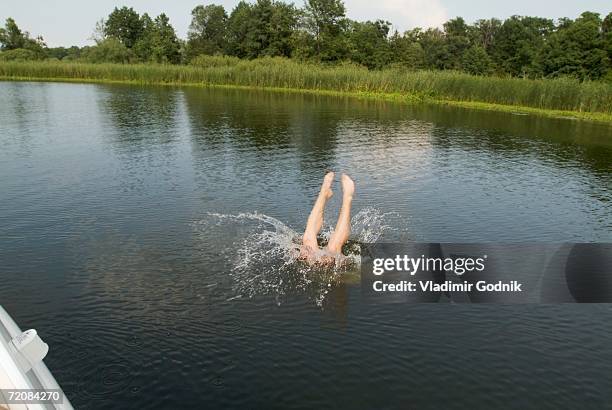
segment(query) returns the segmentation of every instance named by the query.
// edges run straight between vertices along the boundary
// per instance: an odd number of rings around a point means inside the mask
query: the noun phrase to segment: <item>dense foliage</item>
[[[511,78],[475,76],[455,71],[408,70],[400,67],[371,70],[357,64],[327,65],[301,62],[283,57],[265,57],[251,60],[225,56],[202,56],[195,58],[189,66],[150,64],[99,64],[56,62],[7,62],[0,64],[0,78],[57,80],[66,81],[112,81],[157,84],[223,85],[252,87],[310,90],[314,92],[345,93],[413,101],[473,102],[506,105],[517,111],[516,106],[545,110],[559,110],[580,112],[579,118],[597,118],[609,121],[612,115],[612,84],[598,81],[584,81],[568,78],[527,80]]]
[[[32,39],[27,31],[21,31],[13,18],[7,18],[6,23],[4,28],[0,27],[0,50],[2,50],[2,54],[0,54],[0,60],[8,60],[37,59],[44,58],[46,46],[41,36]]]
[[[391,31],[391,23],[382,20],[359,22],[348,19],[342,0],[306,0],[303,9],[277,0],[257,0],[251,4],[241,0],[229,13],[223,6],[213,4],[196,6],[191,12],[192,20],[186,41],[179,40],[166,15],[162,14],[153,19],[146,14],[140,15],[130,7],[116,8],[97,25],[96,45],[91,47],[47,48],[41,38],[31,39],[28,33],[20,30],[12,19],[7,20],[6,27],[0,30],[0,60],[23,60],[47,58],[93,62],[132,63],[136,62],[189,63],[201,55],[224,55],[247,59],[278,56],[328,64],[352,62],[374,70],[384,68],[456,70],[476,75],[506,75],[531,78],[573,77],[582,80],[612,79],[612,12],[603,18],[598,14],[587,11],[576,19],[563,18],[557,21],[537,17],[513,16],[503,21],[496,19],[480,20],[470,25],[460,17],[447,21],[442,28],[415,29],[400,33]]]

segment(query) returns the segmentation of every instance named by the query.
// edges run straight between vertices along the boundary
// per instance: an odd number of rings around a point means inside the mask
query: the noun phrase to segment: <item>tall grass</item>
[[[531,80],[511,78],[483,77],[448,71],[409,71],[396,68],[379,71],[372,71],[353,65],[327,66],[301,63],[287,59],[271,58],[247,61],[229,57],[203,57],[195,60],[192,65],[186,66],[148,64],[144,65],[98,64],[51,62],[0,62],[0,78],[43,79],[135,82],[147,84],[171,83],[176,84],[227,85],[332,91],[333,92],[390,94],[423,99],[486,103],[528,107],[546,110],[558,110],[612,114],[612,85],[608,83],[592,82],[579,82],[573,79]]]

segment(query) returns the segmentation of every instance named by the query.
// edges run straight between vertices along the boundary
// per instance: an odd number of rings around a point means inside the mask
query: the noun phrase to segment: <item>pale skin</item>
[[[347,241],[351,232],[350,227],[351,209],[352,201],[355,189],[353,180],[347,174],[342,174],[341,178],[342,192],[343,195],[342,204],[335,229],[328,243],[324,249],[325,253],[323,257],[319,256],[319,247],[317,241],[317,237],[323,225],[324,211],[327,201],[332,197],[333,193],[331,187],[334,177],[334,172],[329,172],[325,176],[318,196],[308,218],[306,228],[303,237],[300,252],[300,257],[310,263],[327,263],[332,255],[336,255],[340,254],[343,246]]]

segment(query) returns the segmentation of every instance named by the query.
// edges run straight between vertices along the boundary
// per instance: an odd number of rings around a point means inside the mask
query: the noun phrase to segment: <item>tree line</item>
[[[21,31],[13,19],[7,19],[5,28],[0,28],[0,59],[39,59],[48,58],[120,63],[147,62],[178,64],[191,62],[200,55],[226,55],[246,59],[277,56],[329,64],[351,62],[373,69],[396,67],[414,69],[456,70],[478,75],[506,75],[531,78],[569,76],[584,80],[612,79],[612,12],[603,18],[597,13],[585,12],[575,19],[563,18],[556,21],[541,17],[513,16],[503,21],[495,18],[479,20],[472,24],[459,17],[447,21],[442,28],[417,28],[401,33],[392,30],[391,22],[381,20],[360,22],[346,18],[346,9],[342,0],[307,0],[302,8],[276,0],[258,0],[252,4],[241,0],[229,14],[222,5],[199,5],[193,9],[187,39],[180,40],[165,13],[153,18],[127,7],[117,8],[97,24],[94,34],[95,46],[48,48],[41,37],[32,38],[29,33]]]

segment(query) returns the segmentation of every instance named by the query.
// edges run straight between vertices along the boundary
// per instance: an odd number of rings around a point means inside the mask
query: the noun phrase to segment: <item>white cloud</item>
[[[355,20],[371,20],[382,19],[390,21],[397,30],[402,31],[416,27],[441,27],[444,22],[448,20],[448,13],[446,8],[442,4],[440,0],[346,0],[347,15]]]

